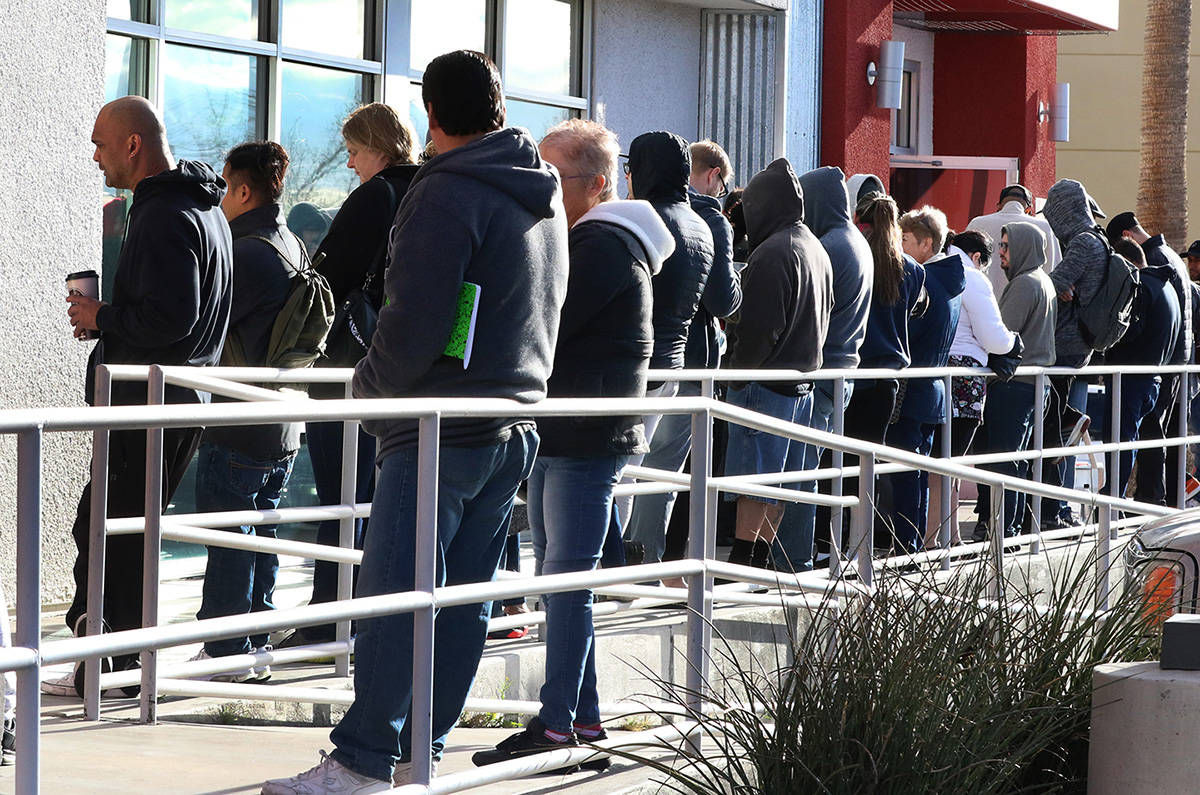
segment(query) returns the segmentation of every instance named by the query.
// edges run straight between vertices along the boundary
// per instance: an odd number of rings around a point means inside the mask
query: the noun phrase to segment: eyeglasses
[[[627,161],[622,164],[622,170],[625,175],[629,175],[631,172],[629,161],[628,163]]]
[[[560,175],[560,179],[563,181],[575,179],[589,179],[598,175],[594,174],[580,174],[576,175],[565,175],[567,176]]]
[[[715,194],[715,198],[723,198],[729,195],[730,192],[727,184],[724,178],[720,178],[721,187],[719,192]]]
[[[1009,242],[1005,241],[1001,241],[999,245],[1000,250],[1005,251],[1009,250]]]

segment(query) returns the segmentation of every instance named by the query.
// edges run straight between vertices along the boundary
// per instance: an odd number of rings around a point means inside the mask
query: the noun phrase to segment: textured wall
[[[0,0],[0,73],[3,77],[0,99],[0,173],[4,174],[3,199],[0,203],[0,372],[0,408],[82,405],[84,367],[89,345],[73,341],[67,319],[63,278],[71,271],[99,267],[101,177],[91,161],[90,135],[94,114],[103,100],[104,44],[104,0],[76,0],[70,3],[41,4],[20,0]],[[90,454],[90,439],[80,435],[52,434],[44,442],[43,541],[44,600],[58,601],[70,595],[70,566],[75,552],[68,533]],[[0,436],[0,579],[10,601],[14,599],[16,445],[13,437]]]
[[[702,11],[699,7],[649,0],[607,0],[595,4],[593,117],[618,133],[622,151],[626,151],[633,138],[646,131],[661,129],[672,131],[691,141],[698,137]]]

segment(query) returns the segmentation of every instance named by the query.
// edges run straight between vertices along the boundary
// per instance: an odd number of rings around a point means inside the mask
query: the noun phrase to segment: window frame
[[[901,107],[892,112],[892,126],[890,146],[890,154],[917,155],[920,145],[920,104],[922,65],[920,61],[905,59],[902,68],[902,79],[907,78],[907,90],[902,89]],[[908,138],[908,146],[899,146],[902,121]]]

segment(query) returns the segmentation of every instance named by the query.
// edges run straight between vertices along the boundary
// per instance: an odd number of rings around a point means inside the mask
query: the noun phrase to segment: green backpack
[[[312,268],[302,242],[299,247],[304,259],[298,267],[282,247],[267,237],[254,235],[249,237],[270,245],[293,272],[288,294],[272,325],[265,362],[251,364],[238,332],[230,332],[227,337],[221,361],[221,366],[260,366],[289,369],[310,367],[324,353],[325,341],[333,322],[335,307],[333,295],[326,279]]]

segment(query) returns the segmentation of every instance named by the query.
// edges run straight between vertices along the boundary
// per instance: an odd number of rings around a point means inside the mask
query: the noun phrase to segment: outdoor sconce
[[[1048,105],[1042,101],[1038,103],[1037,119],[1038,123],[1051,122],[1051,140],[1058,142],[1070,142],[1070,83],[1058,83],[1055,87],[1055,95],[1053,105]]]
[[[876,105],[880,108],[901,109],[903,69],[905,48],[905,42],[888,40],[882,43],[880,51],[880,61],[878,69],[875,62],[868,63],[867,74],[867,83],[874,86],[878,80]]]

